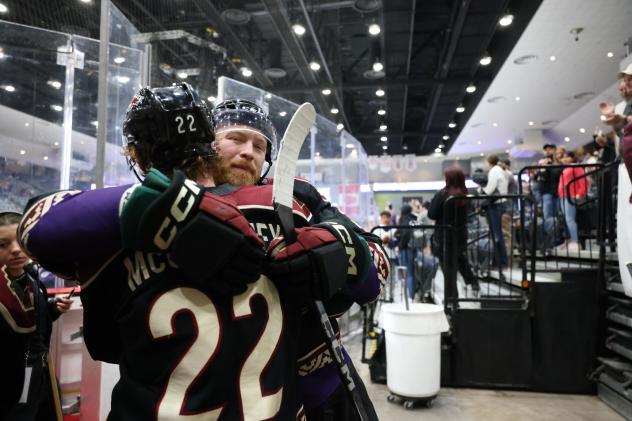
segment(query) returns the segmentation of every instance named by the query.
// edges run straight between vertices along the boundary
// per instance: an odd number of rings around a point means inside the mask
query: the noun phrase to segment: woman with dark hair
[[[465,185],[465,177],[463,171],[457,167],[453,167],[446,170],[444,174],[446,183],[445,187],[438,191],[433,198],[428,211],[428,217],[436,221],[437,225],[451,225],[457,231],[453,234],[444,230],[437,230],[433,236],[432,245],[433,254],[439,258],[441,267],[445,278],[446,297],[458,298],[458,290],[452,288],[455,284],[451,286],[449,279],[455,279],[454,266],[447,258],[455,256],[458,269],[467,285],[471,285],[475,296],[480,289],[479,284],[469,264],[466,253],[467,247],[467,229],[466,225],[467,213],[467,202],[463,200],[453,199],[449,201],[447,206],[444,206],[448,198],[452,196],[467,196],[467,189]]]

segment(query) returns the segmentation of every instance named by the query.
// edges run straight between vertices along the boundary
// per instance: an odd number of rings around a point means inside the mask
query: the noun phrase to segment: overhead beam
[[[460,8],[458,5],[459,1],[455,0],[451,15],[456,18],[449,21],[454,23],[449,29],[448,38],[449,40],[446,48],[442,49],[442,59],[438,62],[439,68],[435,75],[438,78],[445,79],[449,72],[456,48],[464,26],[465,21],[470,5],[470,0],[460,0]],[[433,91],[430,109],[422,127],[427,133],[433,120],[441,95],[443,89],[444,83],[440,83]],[[424,134],[417,152],[422,153],[428,138],[428,134]]]
[[[228,24],[224,22],[219,11],[215,6],[211,0],[193,0],[193,2],[198,8],[212,23],[215,29],[226,39],[228,44],[248,65],[249,69],[251,69],[254,77],[261,86],[267,89],[273,85],[272,81],[265,75],[264,71],[259,65],[257,61],[250,52],[249,48],[241,40]]]
[[[410,27],[407,51],[406,67],[405,72],[405,76],[408,80],[410,74],[410,70],[412,58],[412,52],[414,33],[415,22],[416,6],[416,0],[411,0],[411,8]],[[407,109],[407,104],[409,84],[404,85],[403,99],[401,121],[401,131],[403,132],[405,129]],[[400,148],[403,143],[403,135],[400,139]]]
[[[427,134],[430,135],[436,135],[441,134],[444,132],[436,131],[425,132],[421,131],[390,131],[385,132],[373,132],[353,133],[354,137],[361,139],[378,139],[383,136],[392,137],[420,137]]]
[[[429,87],[441,84],[451,85],[450,84],[460,85],[471,82],[478,83],[492,82],[490,78],[477,78],[465,77],[435,78],[429,77],[427,78],[391,79],[383,79],[371,81],[357,81],[343,82],[341,89],[345,91],[352,90],[371,90],[380,87],[402,87],[406,85],[410,87]],[[298,93],[314,90],[321,90],[325,88],[333,88],[332,84],[325,83],[320,83],[306,86],[302,85],[276,86],[270,90],[275,93]]]

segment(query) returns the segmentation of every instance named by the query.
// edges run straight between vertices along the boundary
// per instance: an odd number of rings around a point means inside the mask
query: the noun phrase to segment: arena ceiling
[[[430,154],[440,145],[449,150],[539,6],[542,0],[519,1],[515,0],[342,0],[114,0],[113,4],[144,34],[152,34],[151,84],[155,86],[170,84],[187,72],[186,80],[198,88],[204,97],[215,96],[217,76],[225,75],[265,89],[295,102],[312,101],[319,113],[340,124],[361,142],[369,154]],[[94,0],[52,0],[44,2],[28,2],[21,0],[0,0],[9,10],[0,19],[99,39],[99,2]],[[19,87],[19,77],[33,73],[33,61],[23,60],[9,70]],[[74,124],[87,127],[96,119],[96,108],[87,111]],[[86,84],[84,95],[95,98],[97,87]],[[508,26],[499,25],[499,20],[509,13],[514,21]],[[166,37],[166,31],[180,31],[192,36]],[[21,101],[15,100],[8,104],[2,99],[3,104],[20,110]],[[52,111],[47,108],[37,112],[42,119]],[[379,34],[371,35],[368,28],[379,25]],[[480,59],[489,54],[491,64],[482,65]],[[300,36],[293,30],[298,23],[305,32]],[[244,66],[251,71],[251,76],[243,76]],[[319,64],[318,71],[310,68],[312,61]],[[470,84],[477,89],[472,93],[465,91]],[[46,78],[47,68],[36,68]],[[465,111],[456,112],[461,105]]]

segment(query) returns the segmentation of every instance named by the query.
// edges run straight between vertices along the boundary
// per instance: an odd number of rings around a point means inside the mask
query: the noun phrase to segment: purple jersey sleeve
[[[53,193],[40,199],[28,209],[20,225],[19,232],[20,241],[28,254],[49,270],[63,277],[74,277],[76,268],[80,263],[89,262],[100,263],[121,248],[119,221],[119,208],[122,198],[130,187],[129,185],[81,192],[74,191]]]

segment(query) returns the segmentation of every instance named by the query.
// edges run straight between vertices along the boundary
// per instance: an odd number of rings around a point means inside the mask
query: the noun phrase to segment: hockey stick
[[[293,193],[294,179],[299,152],[304,141],[315,121],[316,114],[313,105],[309,103],[304,103],[297,110],[293,116],[286,130],[280,146],[280,150],[276,162],[276,168],[274,172],[272,198],[275,209],[286,243],[291,244],[296,240],[293,217]],[[336,336],[322,301],[315,300],[315,307],[318,312],[329,350],[336,363],[341,380],[349,394],[355,409],[361,421],[368,421],[368,417],[346,361],[342,352],[341,344]]]

